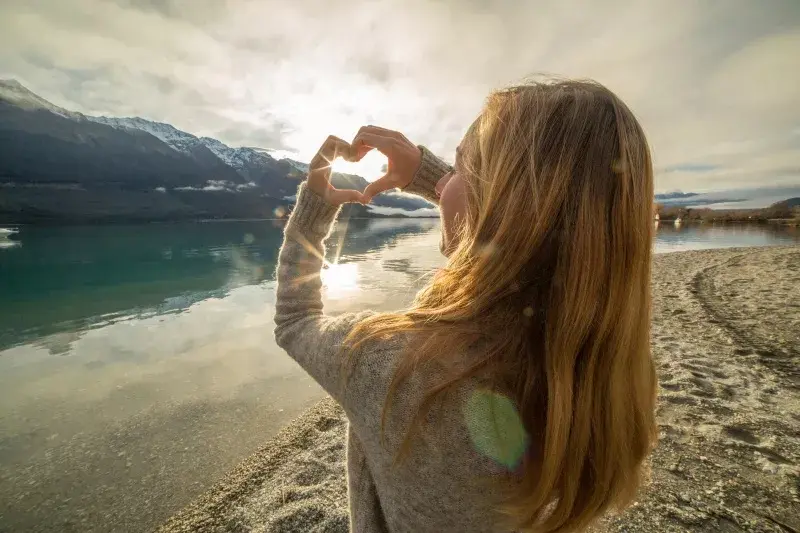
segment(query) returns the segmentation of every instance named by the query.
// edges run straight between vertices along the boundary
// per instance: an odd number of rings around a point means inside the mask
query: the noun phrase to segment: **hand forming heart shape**
[[[309,164],[308,185],[309,189],[321,196],[329,203],[336,206],[351,202],[366,203],[363,195],[360,191],[339,189],[335,188],[330,182],[331,172],[331,166],[334,160],[341,157],[347,161],[356,161],[353,148],[349,143],[335,136],[329,136],[322,145]]]
[[[369,203],[374,196],[390,189],[408,187],[421,164],[421,151],[401,133],[376,126],[364,126],[359,131],[351,144],[335,136],[329,136],[310,163],[308,185],[311,190],[322,196],[331,204],[338,205],[349,202]],[[330,182],[331,164],[338,156],[348,161],[355,162],[360,161],[371,149],[376,149],[387,157],[388,163],[386,174],[368,185],[364,192],[336,189]]]

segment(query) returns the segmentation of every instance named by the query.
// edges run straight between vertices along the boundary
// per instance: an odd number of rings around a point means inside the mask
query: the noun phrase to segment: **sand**
[[[658,412],[661,439],[651,459],[652,479],[637,502],[620,516],[606,518],[603,529],[623,532],[721,531],[800,532],[800,247],[782,247],[683,252],[656,256],[653,275],[654,306],[653,345],[661,385]],[[328,398],[307,411],[195,501],[160,527],[160,532],[344,532],[348,531],[344,438],[346,421],[340,408]]]

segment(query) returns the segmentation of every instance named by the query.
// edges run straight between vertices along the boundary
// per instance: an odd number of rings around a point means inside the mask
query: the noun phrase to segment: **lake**
[[[282,228],[280,221],[246,221],[90,227],[22,227],[10,239],[0,238],[0,531],[140,531],[153,527],[191,499],[324,394],[273,342],[274,270]],[[445,263],[438,252],[439,220],[433,219],[352,220],[339,225],[328,244],[330,267],[324,271],[326,309],[332,313],[365,309],[390,310],[406,306],[431,271]],[[660,225],[655,246],[656,253],[705,248],[800,243],[797,229],[762,226],[684,226]]]

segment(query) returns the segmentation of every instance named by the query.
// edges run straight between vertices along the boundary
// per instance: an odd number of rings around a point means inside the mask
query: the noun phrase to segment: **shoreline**
[[[246,218],[199,218],[137,219],[61,219],[55,218],[21,222],[12,222],[0,220],[0,227],[6,228],[33,227],[41,228],[54,227],[89,227],[106,226],[110,227],[129,226],[141,226],[198,223],[224,223],[247,222],[279,222],[284,225],[288,217]],[[377,215],[369,216],[350,216],[347,220],[382,220],[386,219],[397,220],[434,219],[438,220],[439,216]]]
[[[800,245],[760,248],[737,248],[660,254],[654,257],[652,346],[660,384],[658,414],[660,442],[650,461],[651,480],[635,504],[619,516],[606,518],[601,528],[611,531],[750,531],[777,532],[800,531],[800,375]],[[204,531],[347,532],[344,437],[346,422],[342,411],[329,397],[302,414],[193,502],[166,521],[157,531],[161,533]]]

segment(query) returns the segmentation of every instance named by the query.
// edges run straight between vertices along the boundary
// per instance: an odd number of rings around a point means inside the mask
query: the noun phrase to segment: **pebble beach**
[[[800,246],[679,252],[657,255],[654,260],[652,345],[660,384],[658,415],[660,441],[650,460],[650,480],[635,504],[619,516],[608,516],[597,530],[627,532],[800,532]],[[157,530],[161,533],[192,532],[223,532],[344,533],[348,531],[345,456],[346,419],[338,406],[328,398],[309,409]]]

